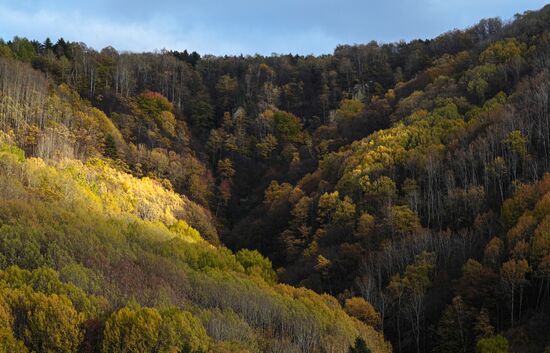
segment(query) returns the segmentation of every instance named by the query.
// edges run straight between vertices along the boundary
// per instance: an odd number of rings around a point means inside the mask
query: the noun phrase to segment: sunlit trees
[[[270,112],[273,126],[276,136],[279,140],[290,142],[296,142],[298,143],[303,141],[302,129],[302,125],[298,117],[290,113],[282,111]]]
[[[345,99],[340,103],[340,107],[336,111],[336,118],[343,120],[351,119],[357,117],[358,115],[365,107],[364,103],[358,100],[354,99]]]
[[[41,127],[45,126],[45,110],[48,93],[47,86],[47,81],[43,75],[24,64],[7,59],[0,58],[0,92],[2,92],[2,96],[0,100],[0,127],[5,131],[12,129],[17,129],[21,127],[25,124],[35,124]]]
[[[153,351],[157,346],[159,342],[160,329],[162,318],[156,310],[148,308],[139,308],[135,309],[129,308],[122,308],[111,316],[106,322],[103,337],[102,347],[101,349],[103,353],[118,353],[144,351]]]
[[[12,329],[14,321],[10,306],[9,306],[4,297],[3,290],[0,294],[0,353],[5,353],[16,352],[27,353],[28,350],[24,343],[16,338]]]
[[[271,134],[266,135],[261,141],[256,144],[256,148],[258,152],[258,153],[262,159],[268,159],[272,156],[273,152],[277,147],[278,146],[278,142],[277,138],[273,135]]]
[[[16,352],[25,353],[29,352],[28,348],[24,344],[22,341],[18,340],[13,336],[12,332],[8,329],[0,328],[0,353],[7,353]]]
[[[373,327],[377,327],[381,324],[380,314],[376,312],[373,306],[361,297],[353,297],[355,298],[346,299],[344,309],[349,315],[355,317]]]
[[[70,300],[64,296],[53,295],[49,296],[39,293],[28,296],[23,293],[18,293],[16,299],[13,310],[15,315],[14,325],[16,333],[19,337],[22,337],[27,347],[37,352],[44,352],[48,353],[61,352],[68,353],[76,351],[83,339],[83,333],[81,330],[80,325],[83,320],[83,316],[75,310]]]
[[[503,64],[510,60],[523,54],[526,50],[526,46],[524,43],[520,43],[517,39],[513,38],[508,38],[508,39],[494,43],[480,54],[480,61],[484,63]]]
[[[232,161],[230,159],[226,158],[227,159],[219,160],[217,164],[217,168],[218,172],[222,178],[226,179],[230,179],[229,180],[233,178],[235,174],[235,169],[234,169]]]
[[[505,337],[501,335],[497,335],[492,337],[480,339],[476,346],[476,353],[505,353],[509,352],[509,345],[508,341]]]
[[[199,319],[195,317],[190,313],[173,309],[161,312],[162,316],[162,322],[160,325],[160,330],[157,350],[160,353],[168,353],[203,352],[207,352],[210,340],[202,324]]]
[[[324,193],[319,199],[317,207],[317,221],[327,229],[333,226],[349,227],[353,223],[356,212],[356,206],[351,199],[347,196],[340,200],[339,192],[336,191],[332,193]]]
[[[402,236],[414,234],[420,230],[421,228],[420,222],[417,215],[411,210],[406,206],[393,206],[390,210],[387,218],[387,222],[390,229],[392,233]]]
[[[2,267],[16,263],[27,268],[49,266],[54,268],[40,268],[31,272],[14,267],[0,272],[0,339],[4,347],[20,352],[73,352],[77,350],[111,352],[203,352],[234,345],[246,350],[264,341],[293,350],[332,349],[345,352],[355,337],[362,337],[373,352],[389,352],[381,335],[369,326],[348,316],[334,298],[317,294],[309,290],[276,284],[276,275],[269,260],[256,251],[242,250],[235,254],[222,247],[215,247],[202,240],[199,233],[183,221],[199,210],[150,178],[138,179],[113,168],[98,159],[84,163],[77,161],[45,162],[35,158],[25,159],[21,149],[2,147],[0,151],[0,178],[10,181],[11,189],[0,192],[0,218],[13,220],[13,224],[0,226],[2,255],[0,259]],[[293,191],[286,184],[273,187],[271,199],[288,198]],[[219,308],[231,313],[215,320],[207,312]],[[319,270],[326,280],[330,266],[321,261]],[[221,319],[223,330],[216,329]],[[191,312],[175,308],[190,308]]]
[[[276,275],[272,268],[272,265],[270,260],[262,256],[258,251],[252,250],[242,249],[236,253],[236,258],[238,262],[242,265],[247,273],[251,275],[257,275],[262,278],[269,283],[274,283],[276,279]]]

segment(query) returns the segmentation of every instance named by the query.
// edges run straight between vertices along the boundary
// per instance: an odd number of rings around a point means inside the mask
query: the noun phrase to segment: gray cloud
[[[21,0],[10,4],[0,0],[0,36],[6,39],[18,35],[40,40],[48,36],[54,39],[60,37],[75,41],[82,41],[97,49],[110,45],[120,50],[151,51],[163,48],[181,50],[186,49],[215,54],[254,54],[289,53],[313,54],[330,53],[337,44],[366,42],[373,40],[385,42],[416,38],[429,38],[454,28],[462,28],[475,23],[482,18],[498,16],[509,18],[518,12],[542,7],[545,1],[533,0],[403,0],[399,1],[305,0],[254,1],[250,0],[219,1],[213,0],[191,1],[161,0],[86,1],[52,0]]]

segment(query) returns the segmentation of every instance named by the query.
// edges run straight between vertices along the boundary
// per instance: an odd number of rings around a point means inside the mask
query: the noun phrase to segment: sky
[[[273,53],[312,54],[318,55],[331,53],[338,44],[366,43],[372,40],[384,43],[418,38],[427,39],[456,28],[462,29],[474,24],[483,18],[500,17],[504,20],[512,19],[514,14],[543,7],[546,1],[534,0],[324,0],[89,0],[0,0],[0,37],[7,40],[17,35],[42,41],[49,36],[54,42],[60,37],[72,41],[83,42],[97,50],[113,45],[117,50],[140,52],[166,49],[196,51],[202,54],[226,55],[255,54],[269,55]]]

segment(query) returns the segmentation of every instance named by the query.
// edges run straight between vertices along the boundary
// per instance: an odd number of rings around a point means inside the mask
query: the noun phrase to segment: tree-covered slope
[[[235,254],[224,248],[217,248],[202,239],[199,233],[186,222],[193,212],[189,201],[149,179],[138,179],[111,167],[101,160],[47,162],[38,158],[25,158],[23,152],[4,141],[0,150],[0,177],[2,181],[0,195],[0,284],[3,347],[4,351],[67,352],[165,352],[292,351],[311,352],[325,350],[345,352],[361,336],[373,352],[387,352],[390,348],[374,328],[348,316],[334,298],[276,283],[271,263],[256,252],[243,250]]]
[[[78,42],[40,42],[17,37],[0,43],[0,127],[3,132],[3,179],[0,189],[4,194],[0,264],[6,272],[52,268],[62,281],[80,287],[95,307],[94,328],[79,326],[84,341],[96,349],[110,350],[102,343],[125,334],[114,329],[121,322],[147,322],[141,327],[166,327],[166,332],[183,332],[196,318],[206,331],[189,332],[194,349],[321,352],[365,350],[360,335],[372,351],[388,349],[372,327],[382,330],[396,352],[542,352],[550,343],[542,332],[550,325],[546,267],[545,175],[550,171],[550,6],[515,16],[513,20],[487,19],[463,30],[453,30],[430,40],[338,46],[332,55],[213,56],[167,50],[153,53],[121,53],[110,47],[98,51]],[[30,344],[8,297],[11,339]],[[154,332],[146,341],[163,341]]]

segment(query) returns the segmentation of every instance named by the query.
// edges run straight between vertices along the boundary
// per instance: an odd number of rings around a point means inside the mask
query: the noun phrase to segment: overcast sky
[[[0,0],[0,38],[9,39],[16,35],[42,41],[48,36],[54,41],[61,37],[73,41],[81,41],[98,50],[110,45],[120,50],[149,51],[162,49],[187,50],[219,55],[228,54],[269,54],[273,53],[318,54],[331,53],[338,44],[366,43],[372,40],[387,42],[417,38],[431,38],[454,28],[464,28],[488,17],[512,18],[514,14],[541,8],[546,1],[532,0],[338,0],[179,0]]]

